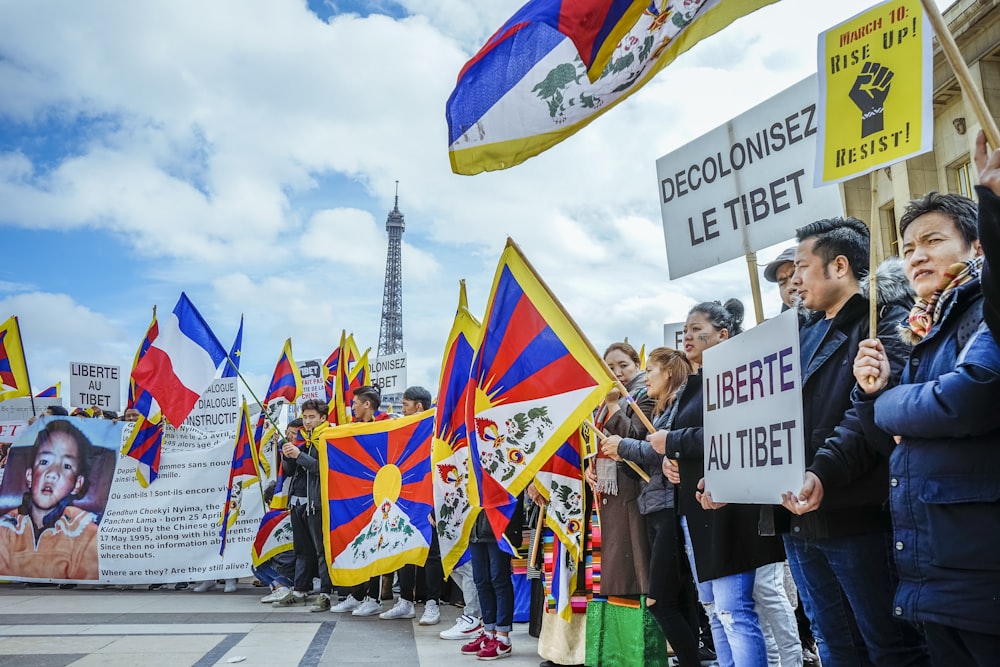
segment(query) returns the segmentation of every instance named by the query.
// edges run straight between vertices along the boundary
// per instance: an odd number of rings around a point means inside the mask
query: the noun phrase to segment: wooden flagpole
[[[762,301],[758,271],[756,253],[752,251],[746,253],[746,259],[748,266],[751,290],[756,320],[757,325],[761,324],[764,320]]]
[[[628,460],[622,459],[622,461],[628,465],[634,472],[642,478],[644,482],[648,483],[650,479],[649,475],[635,463]],[[597,433],[603,433],[596,426],[596,425],[589,421],[585,421],[584,424],[593,429]]]
[[[1000,132],[987,106],[980,89],[976,86],[966,63],[942,15],[933,0],[921,0],[922,5],[946,58],[951,66],[960,84],[963,94],[971,105],[991,147],[995,149],[1000,147]]]

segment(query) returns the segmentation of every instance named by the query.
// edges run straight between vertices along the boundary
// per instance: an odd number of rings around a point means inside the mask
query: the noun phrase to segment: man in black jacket
[[[793,284],[804,306],[814,312],[800,330],[806,478],[799,493],[784,493],[784,506],[792,512],[790,530],[784,537],[787,556],[801,599],[816,636],[823,664],[913,665],[927,663],[919,634],[910,626],[892,618],[891,609],[894,583],[888,547],[890,524],[886,509],[888,471],[886,458],[873,454],[858,481],[823,495],[822,471],[814,467],[816,452],[829,437],[863,437],[855,430],[845,431],[840,425],[851,418],[852,365],[860,341],[869,336],[869,299],[863,278],[869,263],[869,228],[855,218],[834,218],[815,222],[799,229]],[[913,298],[897,262],[894,276],[886,275],[879,281],[877,293],[878,335],[883,342],[894,377],[898,377],[906,353],[896,329],[905,320]],[[864,645],[857,646],[851,637],[859,632]]]

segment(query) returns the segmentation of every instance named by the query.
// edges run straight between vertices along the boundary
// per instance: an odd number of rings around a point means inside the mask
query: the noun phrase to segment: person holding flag
[[[291,495],[289,503],[296,561],[294,586],[292,595],[274,602],[274,606],[289,606],[299,603],[305,603],[313,586],[312,575],[316,570],[320,579],[320,594],[309,609],[315,613],[330,610],[332,586],[326,561],[322,523],[318,448],[330,426],[327,420],[328,405],[317,399],[308,399],[302,403],[301,412],[303,427],[296,442],[285,442],[282,447],[282,463],[285,475],[291,478]]]

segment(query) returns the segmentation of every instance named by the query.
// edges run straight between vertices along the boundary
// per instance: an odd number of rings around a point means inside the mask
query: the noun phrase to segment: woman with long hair
[[[741,301],[731,299],[721,306],[718,302],[704,302],[693,307],[687,318],[684,331],[684,349],[689,362],[696,370],[677,397],[677,412],[670,431],[661,430],[649,437],[656,452],[665,454],[664,473],[678,481],[676,504],[700,598],[709,617],[719,663],[723,667],[767,667],[766,647],[753,597],[756,569],[763,564],[783,561],[785,553],[777,536],[763,537],[758,534],[758,507],[750,505],[727,505],[715,510],[703,508],[697,486],[703,475],[705,453],[701,364],[704,351],[742,332],[743,308]]]
[[[651,552],[646,606],[659,624],[676,655],[680,667],[700,667],[697,615],[683,608],[685,602],[691,603],[691,595],[685,595],[685,582],[690,588],[690,577],[684,578],[687,571],[680,548],[680,529],[675,508],[674,485],[665,479],[662,469],[663,455],[656,453],[645,439],[610,436],[601,442],[602,451],[612,458],[631,461],[641,466],[649,476],[649,482],[643,483],[638,500],[639,511],[645,516]],[[650,352],[646,366],[645,384],[648,395],[655,400],[653,426],[657,429],[669,430],[675,417],[676,395],[687,381],[692,369],[684,354],[671,348],[659,347]]]

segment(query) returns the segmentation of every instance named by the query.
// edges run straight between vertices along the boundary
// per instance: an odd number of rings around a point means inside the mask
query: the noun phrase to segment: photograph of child
[[[107,462],[109,453],[113,473],[114,453],[93,445],[83,431],[80,419],[51,417],[35,425],[38,430],[30,447],[16,445],[11,448],[0,494],[0,499],[8,502],[0,510],[10,509],[0,517],[0,575],[34,579],[95,580],[99,579],[98,560],[98,519],[106,502],[110,479]],[[90,490],[96,479],[105,488]]]

